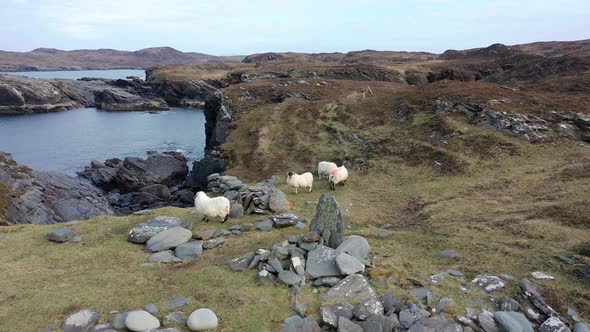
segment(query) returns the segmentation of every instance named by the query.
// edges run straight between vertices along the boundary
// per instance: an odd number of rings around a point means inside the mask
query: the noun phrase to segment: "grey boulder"
[[[231,270],[235,272],[241,272],[245,271],[249,267],[255,256],[255,252],[250,252],[238,257],[227,261],[227,263]]]
[[[499,311],[494,313],[494,317],[497,322],[504,331],[509,332],[533,332],[533,328],[531,324],[523,314],[518,312],[507,312]]]
[[[49,241],[61,243],[66,242],[71,240],[79,233],[79,229],[76,227],[67,227],[58,229],[52,231],[47,234],[47,237]]]
[[[179,245],[175,248],[175,256],[183,260],[188,259],[197,259],[201,257],[203,252],[203,241],[195,241],[193,242],[184,243]]]
[[[322,297],[323,301],[328,302],[335,301],[339,302],[360,303],[376,297],[374,290],[370,287],[368,282],[363,275],[353,274],[343,279],[330,289]]]
[[[363,332],[364,330],[362,327],[348,319],[344,317],[338,317],[338,332]]]
[[[151,263],[167,263],[180,262],[183,260],[179,258],[175,256],[174,256],[171,250],[164,250],[166,251],[161,251],[153,254],[149,257],[148,261]]]
[[[355,235],[351,235],[344,240],[335,250],[339,253],[346,253],[358,259],[362,264],[369,265],[369,258],[370,246],[365,238],[361,236]]]
[[[355,257],[343,252],[337,255],[335,259],[338,270],[344,275],[349,275],[357,273],[361,273],[364,272],[365,266]]]
[[[85,309],[74,314],[65,319],[61,326],[61,330],[64,332],[87,332],[98,323],[98,321],[100,318],[100,314],[96,310],[90,309]]]
[[[337,254],[336,250],[329,247],[320,244],[317,248],[309,252],[308,253],[306,264],[306,274],[312,279],[324,277],[341,276],[342,274],[337,267],[335,257],[336,259]]]
[[[280,271],[278,275],[278,281],[282,283],[289,286],[297,284],[301,281],[301,276],[293,272],[289,271]]]
[[[298,316],[293,316],[286,320],[286,324],[282,326],[281,332],[320,332],[321,330],[317,322],[310,317],[302,318]]]

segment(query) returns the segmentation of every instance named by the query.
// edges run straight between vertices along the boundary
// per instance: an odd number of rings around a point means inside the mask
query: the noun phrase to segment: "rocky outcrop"
[[[154,93],[164,99],[167,104],[171,106],[192,107],[204,107],[205,101],[211,97],[220,87],[218,81],[190,80],[192,81],[176,81],[164,80],[166,81],[150,82],[150,84]]]
[[[165,110],[169,106],[196,107],[202,107],[207,99],[217,91],[217,87],[207,82],[199,80],[189,81],[177,81],[145,82],[139,79],[125,80],[100,79],[96,78],[83,78],[79,80],[55,79],[38,79],[12,75],[0,75],[0,113],[14,114],[25,113],[61,111],[81,107],[95,107],[106,110],[115,111],[156,111]]]
[[[443,100],[437,99],[432,102],[432,109],[438,113],[456,113],[463,114],[470,123],[475,124],[484,128],[504,133],[530,143],[545,142],[559,136],[565,136],[575,140],[590,142],[590,115],[580,113],[578,114],[566,114],[555,112],[552,113],[553,117],[542,118],[537,116],[517,113],[494,110],[493,105],[497,103],[511,102],[508,100],[491,100],[485,104],[463,103],[455,103]]]
[[[53,84],[51,80],[45,80],[35,79],[12,75],[0,75],[0,114],[30,113],[41,112],[54,112],[66,110],[82,106],[79,102],[69,97]]]
[[[144,209],[171,205],[181,207],[192,206],[194,202],[194,192],[183,187],[188,173],[187,160],[180,152],[167,152],[159,153],[155,152],[148,155],[146,159],[135,157],[128,157],[123,160],[115,158],[103,162],[93,161],[80,175],[89,180],[96,186],[107,192],[106,197],[117,213],[126,214]]]
[[[105,198],[98,189],[85,179],[71,177],[61,174],[50,172],[38,172],[17,164],[9,154],[0,151],[0,183],[9,188],[12,194],[6,200],[5,219],[10,223],[35,224],[50,224],[81,219],[88,219],[100,215],[112,215],[113,211]]]
[[[135,157],[128,157],[123,160],[117,159],[109,159],[104,164],[99,162],[93,162],[91,166],[87,166],[85,170],[81,175],[89,180],[99,188],[109,191],[114,189],[118,189],[123,193],[138,191],[148,186],[156,184],[162,184],[168,187],[172,187],[177,186],[183,183],[188,172],[187,161],[185,157],[180,153],[176,152],[151,153],[146,159]]]

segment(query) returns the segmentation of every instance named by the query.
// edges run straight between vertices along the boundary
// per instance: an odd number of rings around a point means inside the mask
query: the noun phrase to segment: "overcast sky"
[[[461,49],[485,46],[495,43],[513,44],[537,41],[590,39],[590,0],[503,0],[493,1],[471,0],[256,0],[5,0],[0,0],[0,50],[27,51],[40,47],[65,49],[106,48],[133,50],[157,46],[170,46],[183,51],[192,51],[220,55],[243,54],[272,51],[329,52],[367,49],[428,51],[439,53],[447,49]]]

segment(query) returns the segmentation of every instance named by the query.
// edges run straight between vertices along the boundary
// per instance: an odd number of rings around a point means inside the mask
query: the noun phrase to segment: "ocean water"
[[[1,73],[19,75],[36,78],[53,79],[51,78],[66,79],[79,79],[83,77],[88,77],[112,79],[124,79],[129,76],[136,76],[145,79],[145,70],[120,69],[122,70],[86,70],[64,71],[42,71],[20,72],[0,72]]]
[[[56,113],[43,113],[19,115],[0,115],[0,150],[12,153],[16,161],[37,170],[56,171],[72,175],[80,171],[94,159],[101,161],[114,157],[123,158],[129,156],[146,157],[146,151],[152,150],[163,151],[179,150],[191,161],[201,159],[204,153],[205,137],[205,118],[202,110],[196,109],[173,108],[168,111],[155,113],[143,112],[115,112],[103,111],[92,108],[82,108]]]

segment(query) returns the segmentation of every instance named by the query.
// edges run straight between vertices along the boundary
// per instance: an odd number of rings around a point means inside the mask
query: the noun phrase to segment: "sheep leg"
[[[309,187],[309,192],[312,192],[312,186]]]
[[[222,223],[224,223],[228,220],[229,214],[228,214],[223,218]]]
[[[203,216],[202,221],[208,221],[207,218],[207,216]]]
[[[298,192],[298,188],[296,186],[295,188],[295,194],[299,193]]]

